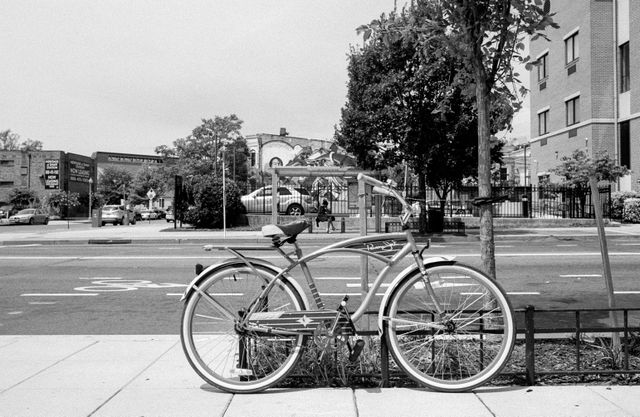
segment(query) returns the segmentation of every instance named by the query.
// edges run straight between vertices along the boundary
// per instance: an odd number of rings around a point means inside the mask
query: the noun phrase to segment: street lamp
[[[91,220],[92,201],[92,192],[93,178],[90,177],[88,181],[89,185],[89,201],[88,208],[89,216],[88,214],[89,220],[90,222]]]

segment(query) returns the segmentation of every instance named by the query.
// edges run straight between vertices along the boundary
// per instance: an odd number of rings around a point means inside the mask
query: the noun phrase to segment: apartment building
[[[530,43],[530,54],[538,63],[530,75],[531,125],[530,158],[531,168],[530,183],[537,184],[555,180],[550,170],[559,165],[563,156],[569,156],[577,149],[583,149],[592,154],[605,150],[621,164],[631,169],[632,173],[621,180],[617,186],[621,190],[640,190],[640,1],[624,0],[551,0],[551,7],[560,29],[547,29],[548,40],[540,38]]]

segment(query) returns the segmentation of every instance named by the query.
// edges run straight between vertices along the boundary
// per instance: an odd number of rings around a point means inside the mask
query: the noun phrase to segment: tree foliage
[[[98,198],[105,204],[120,204],[120,200],[131,194],[131,190],[130,188],[133,181],[133,175],[125,169],[111,166],[108,166],[99,174],[97,188]]]
[[[156,148],[156,152],[166,157],[176,157],[178,162],[167,183],[173,185],[173,175],[177,174],[182,176],[183,180],[181,207],[180,213],[186,213],[183,220],[198,227],[222,227],[222,170],[224,165],[227,180],[228,222],[236,224],[234,215],[241,212],[239,207],[235,205],[236,195],[239,203],[240,189],[247,183],[248,171],[247,164],[248,150],[246,143],[240,132],[243,122],[235,114],[223,117],[217,116],[211,119],[202,119],[200,125],[194,128],[189,136],[175,140],[172,147],[164,145]],[[141,178],[140,183],[143,187],[151,184],[151,179]],[[190,211],[185,209],[191,205]]]
[[[66,210],[70,208],[78,206],[81,204],[80,201],[79,193],[73,192],[68,193],[64,191],[57,191],[49,194],[46,199],[46,205],[52,215],[53,214],[59,216],[66,216]]]
[[[376,34],[383,36],[388,43],[399,40],[419,42],[426,51],[434,41],[443,44],[451,55],[459,57],[463,61],[462,70],[454,75],[453,84],[459,85],[463,94],[475,99],[478,122],[477,138],[478,142],[478,189],[480,197],[491,197],[491,155],[490,135],[491,127],[490,116],[491,102],[509,102],[512,108],[520,108],[521,97],[516,93],[524,90],[518,88],[518,75],[514,71],[514,62],[528,63],[529,58],[524,56],[524,36],[528,34],[535,38],[542,35],[547,26],[557,27],[552,18],[548,0],[415,0],[410,7],[409,22],[377,20],[358,28],[366,40]],[[480,206],[481,255],[483,266],[488,274],[495,277],[495,253],[492,205]]]
[[[182,175],[221,175],[223,149],[226,156],[226,168],[231,177],[235,176],[238,181],[246,181],[247,173],[245,163],[248,153],[244,139],[240,132],[243,121],[233,114],[225,117],[216,116],[212,119],[202,119],[202,123],[193,129],[191,135],[176,139],[171,147],[165,145],[156,147],[155,152],[166,157],[177,157],[179,161],[179,170]],[[234,165],[233,158],[235,152],[235,164],[236,172],[230,172]]]
[[[13,207],[14,210],[19,210],[31,207],[35,207],[39,201],[37,193],[33,190],[25,187],[19,187],[11,190],[9,194],[9,202]]]
[[[198,228],[223,228],[223,195],[222,178],[210,176],[200,178],[198,182],[193,185],[193,206],[185,213],[184,220]],[[231,180],[227,180],[225,185],[226,203],[227,226],[234,226],[242,224],[244,218],[245,208],[241,201],[240,197],[242,193],[239,187]]]
[[[0,131],[0,150],[8,150],[35,151],[42,150],[43,144],[41,141],[37,140],[27,139],[21,142],[20,141],[20,135],[10,130]]]
[[[419,183],[423,196],[427,185],[434,189],[444,205],[444,200],[450,191],[461,184],[463,178],[477,175],[477,120],[474,100],[464,94],[460,85],[453,82],[462,69],[462,61],[437,40],[423,46],[416,38],[389,37],[385,31],[371,31],[362,49],[352,49],[349,59],[348,101],[342,111],[342,119],[335,135],[338,143],[354,154],[362,166],[369,169],[383,169],[405,161],[421,179]],[[415,25],[423,19],[429,18],[427,9],[409,9],[397,14],[384,15],[377,21],[380,27]],[[511,107],[497,101],[492,113],[492,132],[498,132],[510,123],[513,113]],[[500,159],[500,145],[496,144],[493,154],[496,161]]]
[[[562,157],[559,165],[550,171],[562,178],[562,185],[585,188],[589,187],[589,181],[592,176],[599,182],[614,182],[629,173],[628,167],[618,165],[609,155],[607,151],[598,152],[592,159],[584,150],[576,149],[570,157]]]

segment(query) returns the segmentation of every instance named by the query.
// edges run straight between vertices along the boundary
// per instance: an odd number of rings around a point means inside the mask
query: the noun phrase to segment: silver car
[[[14,224],[31,224],[31,225],[39,223],[47,225],[49,221],[49,216],[45,213],[41,212],[33,207],[28,209],[24,209],[9,218],[9,223]]]
[[[289,215],[303,215],[313,209],[312,198],[308,191],[303,188],[294,188],[278,187],[279,203],[279,212]],[[247,195],[241,196],[241,201],[246,208],[248,213],[271,213],[272,209],[272,186],[265,186]]]

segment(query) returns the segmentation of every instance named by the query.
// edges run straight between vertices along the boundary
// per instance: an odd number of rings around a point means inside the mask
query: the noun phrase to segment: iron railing
[[[596,217],[590,189],[558,186],[492,186],[492,193],[497,196],[507,196],[507,200],[493,205],[494,217],[513,218],[557,218],[586,219]],[[307,188],[301,186],[279,185],[280,203],[279,212],[285,214],[296,206],[302,207],[305,213],[314,213],[321,204],[326,200],[330,210],[335,214],[354,216],[358,214],[358,205],[357,184],[343,185],[331,182],[311,186]],[[454,191],[442,202],[433,189],[428,189],[425,197],[421,197],[418,187],[408,187],[401,190],[417,210],[421,201],[425,202],[427,210],[442,210],[445,217],[477,217],[479,213],[478,208],[471,203],[479,194],[477,187],[462,187]],[[270,214],[272,198],[269,187],[268,191],[245,199],[245,205],[249,213]],[[393,217],[400,214],[401,206],[394,198],[386,197],[381,200],[381,215]],[[604,218],[611,218],[611,186],[600,188],[600,198]],[[262,190],[270,185],[258,184],[248,188],[245,195],[249,195],[257,190]],[[372,217],[375,215],[374,200],[369,200],[367,214]]]

